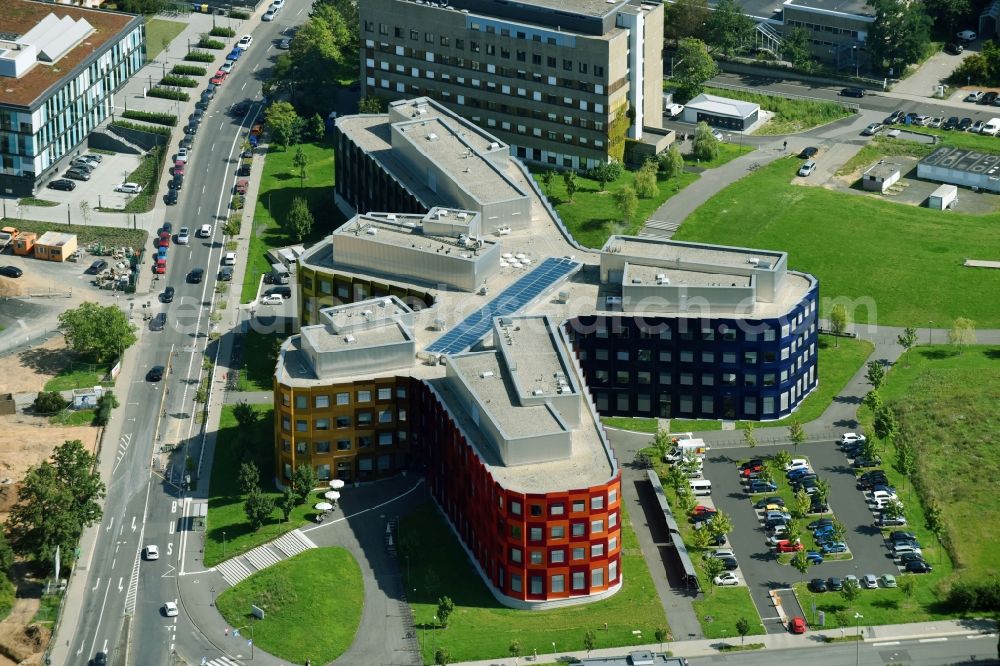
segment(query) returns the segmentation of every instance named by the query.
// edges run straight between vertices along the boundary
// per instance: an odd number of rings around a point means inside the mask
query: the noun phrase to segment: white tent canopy
[[[321,511],[328,511],[333,509],[333,505],[328,502],[321,502],[314,505],[314,509]]]
[[[340,479],[334,479],[329,482],[329,487],[335,490],[341,489],[345,486],[345,482]]]
[[[324,495],[326,499],[333,501],[340,499],[341,495],[338,491],[334,490],[329,490]]]

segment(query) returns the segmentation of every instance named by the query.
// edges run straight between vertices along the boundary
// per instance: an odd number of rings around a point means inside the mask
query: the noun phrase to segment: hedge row
[[[199,76],[207,74],[207,68],[198,66],[177,64],[173,67],[170,74],[181,76]]]
[[[137,110],[125,110],[120,114],[124,118],[148,122],[160,125],[164,125],[174,127],[177,123],[177,116],[171,114],[156,112],[152,112]]]
[[[219,50],[226,48],[225,42],[218,40],[212,39],[206,36],[203,36],[196,45],[200,48]]]
[[[220,26],[216,26],[211,29],[209,35],[216,37],[225,37],[229,38],[233,37],[237,34],[234,29],[227,27]]]
[[[250,13],[241,10],[231,9],[228,15],[231,18],[242,20],[249,20],[251,16]]]
[[[160,134],[169,138],[171,135],[171,131],[166,127],[162,127],[151,125],[146,125],[120,120],[115,120],[110,123],[110,125],[138,131],[143,131],[158,134]]]
[[[198,86],[198,81],[192,78],[183,76],[177,76],[169,74],[161,78],[160,85],[169,86],[193,88]]]
[[[182,91],[159,87],[154,87],[146,92],[147,96],[183,101],[189,101],[190,97],[189,93]]]
[[[216,56],[210,53],[202,51],[191,51],[185,55],[184,60],[198,62],[203,62],[210,63],[214,61]]]

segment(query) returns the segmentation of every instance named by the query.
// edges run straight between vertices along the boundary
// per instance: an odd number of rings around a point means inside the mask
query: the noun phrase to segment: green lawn
[[[294,509],[288,522],[282,522],[280,511],[275,510],[270,521],[256,532],[251,532],[243,507],[244,498],[240,493],[237,474],[243,460],[253,460],[260,470],[261,484],[266,493],[275,497],[279,496],[274,487],[273,407],[263,405],[254,405],[261,417],[257,423],[239,433],[239,427],[233,413],[233,405],[225,405],[222,410],[217,437],[209,490],[207,528],[203,563],[210,566],[267,542],[303,524],[307,516],[314,513],[312,499]]]
[[[243,365],[240,376],[239,385],[239,391],[271,391],[273,387],[273,381],[277,356],[277,349],[276,342],[284,339],[285,335],[265,334],[251,329],[244,338],[243,349]]]
[[[598,182],[582,176],[577,177],[577,190],[570,204],[562,176],[557,174],[548,188],[543,184],[541,171],[535,170],[531,173],[541,189],[555,208],[573,237],[582,245],[592,248],[600,248],[611,234],[636,234],[653,212],[669,198],[698,178],[697,174],[685,172],[675,179],[669,180],[659,177],[659,195],[648,199],[640,198],[637,213],[629,224],[623,224],[614,201],[614,192],[634,183],[635,172],[626,170],[622,177],[606,186],[606,190],[602,192]]]
[[[743,145],[742,142],[734,143],[721,142],[718,144],[719,152],[715,159],[708,161],[702,162],[697,159],[691,154],[684,155],[685,163],[690,166],[698,166],[705,169],[715,168],[727,163],[743,154],[746,154],[756,149],[752,146],[748,145]]]
[[[341,656],[351,645],[359,626],[364,602],[364,594],[360,568],[350,553],[342,548],[319,548],[306,551],[255,574],[219,595],[216,601],[217,608],[229,625],[248,638],[252,635],[248,624],[253,623],[253,636],[256,647],[284,660],[298,664],[310,660],[315,664],[325,664]],[[265,618],[259,621],[249,613],[252,604],[265,610]]]
[[[92,424],[95,414],[95,410],[91,409],[73,410],[75,409],[66,409],[61,412],[49,418],[50,423],[54,425],[69,426],[83,426]]]
[[[15,601],[16,591],[14,586],[7,574],[0,577],[0,619],[6,618],[10,613],[13,607]]]
[[[156,58],[173,39],[185,29],[186,24],[182,22],[173,21],[157,18],[152,18],[146,20],[146,42],[147,60],[151,61]]]
[[[818,343],[818,368],[820,383],[816,390],[803,401],[794,415],[803,424],[820,417],[834,399],[863,365],[874,349],[874,345],[866,340],[842,338],[836,347],[831,336],[820,335]],[[601,420],[608,426],[632,431],[652,433],[656,431],[656,418],[605,417]],[[670,431],[675,432],[721,430],[721,420],[698,420],[670,419]],[[787,426],[792,418],[787,418],[776,421],[754,422],[758,428]],[[747,421],[737,421],[736,428],[741,429],[746,428]]]
[[[994,301],[981,295],[1000,292],[1000,271],[963,268],[966,257],[982,258],[1000,255],[1000,230],[992,216],[973,216],[914,207],[836,192],[820,187],[791,185],[800,160],[786,157],[764,167],[722,190],[690,216],[674,237],[678,240],[699,241],[788,251],[790,269],[810,272],[820,280],[822,313],[826,317],[831,306],[830,299],[845,299],[852,320],[887,325],[924,325],[932,319],[938,327],[948,327],[955,318],[965,316],[975,320],[980,327],[1000,327],[1000,310]]]
[[[14,226],[23,231],[31,231],[40,235],[47,231],[53,231],[76,234],[79,248],[84,248],[93,243],[99,243],[108,246],[127,246],[138,249],[146,248],[147,231],[103,226],[85,226],[78,224],[70,225],[58,223],[44,222],[27,219],[3,218],[3,226]],[[77,219],[81,213],[78,209],[72,211],[73,219]]]
[[[959,573],[973,577],[1000,570],[1000,554],[996,547],[996,527],[1000,522],[1000,501],[994,481],[1000,474],[1000,461],[996,454],[996,434],[1000,429],[996,406],[1000,400],[1000,346],[972,346],[960,355],[948,346],[918,347],[905,354],[893,367],[880,393],[886,402],[896,407],[901,425],[900,439],[910,442],[916,452],[916,476],[922,495],[935,498],[942,508],[947,541]],[[907,482],[892,468],[886,472],[901,493],[910,528],[924,529],[923,514],[911,482]],[[862,408],[859,418],[871,433],[869,409]],[[935,542],[931,534],[921,535],[921,544]],[[888,464],[895,460],[895,454],[881,454]],[[949,559],[937,553],[931,559]]]
[[[333,203],[334,155],[332,147],[327,143],[305,143],[282,151],[271,146],[265,158],[255,157],[254,169],[263,168],[259,193],[253,215],[253,232],[250,239],[248,262],[241,294],[241,302],[246,303],[254,299],[261,274],[270,271],[270,264],[264,256],[269,249],[295,244],[294,239],[280,226],[295,197],[305,197],[315,218],[315,226],[305,243],[314,242],[327,235],[345,221]],[[297,168],[293,164],[293,159],[300,146],[308,161],[305,178],[301,186]]]
[[[848,175],[860,169],[866,169],[878,161],[887,157],[900,156],[920,158],[930,154],[935,149],[931,145],[909,140],[889,138],[885,136],[876,136],[840,168],[836,171],[836,175]]]
[[[603,601],[544,611],[513,610],[499,604],[489,592],[434,505],[429,502],[401,521],[401,552],[409,554],[409,595],[425,663],[432,663],[435,647],[445,647],[454,661],[461,661],[507,657],[510,641],[519,640],[524,654],[550,652],[553,641],[559,651],[582,650],[585,631],[593,629],[597,636],[597,647],[625,646],[652,642],[656,627],[670,629],[623,505],[621,526],[623,587],[617,594]],[[456,604],[447,629],[433,628],[438,597],[449,596]],[[632,635],[634,630],[642,631],[642,636]]]
[[[828,102],[800,99],[792,99],[780,96],[746,91],[706,87],[705,92],[709,94],[756,103],[763,109],[774,113],[773,117],[753,134],[760,135],[771,135],[797,133],[853,114],[841,104],[833,101]]]
[[[58,617],[60,604],[63,597],[57,592],[50,594],[43,594],[41,598],[38,610],[31,622],[46,625],[51,629],[54,625]]]
[[[69,365],[65,367],[54,377],[46,382],[44,391],[63,391],[75,389],[92,387],[102,383],[102,379],[107,376],[113,364],[107,363],[96,364],[83,361],[71,361]],[[103,384],[111,386],[114,382],[107,382]]]

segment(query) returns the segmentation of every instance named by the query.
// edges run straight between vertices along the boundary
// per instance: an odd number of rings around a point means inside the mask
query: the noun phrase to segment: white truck
[[[693,438],[693,434],[689,432],[687,433],[677,433],[668,435],[672,444],[672,448],[668,451],[664,457],[664,461],[673,464],[679,463],[686,459],[694,458],[703,459],[705,454],[709,448],[703,440],[699,438]]]

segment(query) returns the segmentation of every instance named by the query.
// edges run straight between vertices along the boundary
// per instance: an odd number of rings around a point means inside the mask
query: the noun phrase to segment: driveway
[[[873,516],[861,492],[856,489],[855,478],[846,458],[832,441],[801,444],[793,455],[808,457],[820,477],[828,480],[830,487],[830,504],[835,516],[845,525],[847,542],[854,559],[843,561],[828,561],[812,567],[805,577],[789,565],[779,565],[764,540],[764,532],[740,482],[736,467],[737,461],[774,452],[739,448],[710,451],[705,462],[705,474],[713,483],[713,499],[716,505],[730,515],[735,528],[729,537],[754,602],[769,633],[784,632],[769,598],[769,591],[788,587],[804,578],[855,575],[897,573],[898,569],[889,557],[878,529],[873,526]]]
[[[135,170],[141,162],[141,156],[132,154],[117,153],[112,155],[102,154],[102,162],[92,171],[90,181],[74,181],[77,187],[71,192],[46,188],[38,190],[37,198],[57,202],[62,206],[63,216],[65,220],[66,204],[69,204],[69,212],[73,223],[83,222],[80,203],[86,201],[92,211],[101,206],[112,208],[121,208],[134,196],[116,192],[113,189],[127,180],[127,175]],[[31,214],[31,208],[24,206],[23,217],[27,219],[39,219]],[[67,167],[53,174],[51,181],[63,177]],[[86,150],[80,149],[80,155],[86,154]]]

